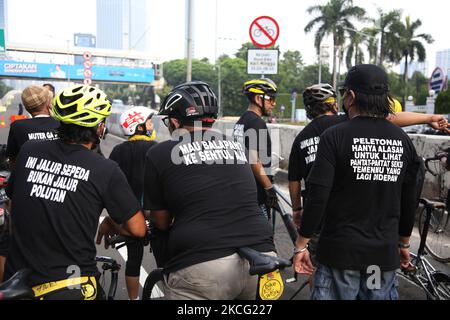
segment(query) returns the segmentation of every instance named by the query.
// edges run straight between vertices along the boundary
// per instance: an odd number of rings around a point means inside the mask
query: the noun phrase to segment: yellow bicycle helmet
[[[396,113],[402,112],[403,110],[402,111],[402,106],[400,102],[397,99],[393,98],[389,100],[391,101],[391,107],[393,112]]]
[[[111,111],[111,104],[104,92],[92,86],[80,85],[75,85],[58,92],[53,101],[52,105],[53,117],[58,120],[66,124],[73,124],[85,127],[94,127],[100,123],[104,119],[110,115]]]
[[[244,94],[261,94],[271,96],[276,96],[277,92],[277,87],[276,85],[271,79],[267,78],[263,78],[259,79],[256,79],[245,82],[243,86],[243,90]]]

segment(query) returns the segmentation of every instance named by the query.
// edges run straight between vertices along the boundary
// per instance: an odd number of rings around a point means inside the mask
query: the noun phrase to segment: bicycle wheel
[[[449,216],[448,211],[442,208],[443,209],[434,209],[431,214],[430,224],[425,246],[430,255],[438,261],[445,263],[450,263],[450,229]],[[422,208],[419,218],[419,232],[421,236],[426,217],[426,209]]]
[[[143,287],[142,300],[160,300],[164,299],[164,294],[162,290],[163,273],[163,269],[161,268],[157,268],[159,269],[154,269],[148,276]]]
[[[432,279],[434,284],[435,292],[434,298],[437,300],[450,300],[450,278],[448,275],[438,272],[433,274],[432,275]]]

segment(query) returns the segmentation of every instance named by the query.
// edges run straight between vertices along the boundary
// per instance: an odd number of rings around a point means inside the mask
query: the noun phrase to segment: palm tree
[[[404,91],[403,102],[405,102],[407,94],[408,64],[416,58],[420,63],[426,60],[426,50],[422,42],[423,41],[429,44],[434,42],[432,35],[423,33],[417,35],[417,30],[421,27],[422,23],[420,19],[412,22],[410,16],[406,16],[405,23],[398,23],[392,26],[392,37],[397,39],[396,44],[394,41],[391,50],[389,59],[394,62],[400,62],[404,58],[404,75],[403,73]]]
[[[364,53],[363,49],[361,45],[364,41],[364,36],[360,33],[353,32],[351,37],[350,39],[350,43],[347,48],[346,55],[346,63],[347,69],[349,69],[354,65],[356,65],[364,63]],[[353,61],[352,63],[352,59],[354,59]]]
[[[382,65],[387,59],[387,54],[392,46],[396,45],[392,43],[398,40],[392,33],[392,29],[400,22],[402,11],[400,10],[392,10],[385,14],[382,9],[378,7],[378,11],[379,17],[376,19],[370,19],[374,25],[374,27],[370,29],[374,32],[373,35],[381,37],[380,46],[380,55],[378,58],[378,62]]]
[[[336,59],[338,47],[343,45],[345,41],[345,35],[350,32],[347,30],[356,29],[350,21],[354,18],[358,20],[364,20],[365,10],[362,8],[357,6],[353,6],[353,0],[331,0],[325,5],[317,5],[309,7],[306,11],[310,14],[317,13],[318,15],[305,26],[304,30],[307,34],[309,32],[318,24],[318,28],[315,35],[315,46],[318,53],[320,52],[320,46],[323,39],[327,36],[332,35],[333,39],[334,54],[333,55],[333,86],[336,87],[336,80],[337,76],[336,69]]]

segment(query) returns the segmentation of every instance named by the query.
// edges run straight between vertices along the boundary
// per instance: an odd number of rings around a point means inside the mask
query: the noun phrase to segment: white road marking
[[[146,270],[141,265],[140,271],[140,275],[139,280],[141,287],[144,287],[145,282],[148,276],[148,274]],[[163,291],[156,285],[155,285],[152,291],[151,297],[154,298],[162,298],[164,295]],[[126,246],[123,247],[117,250],[121,256],[124,261],[127,261],[127,251]],[[99,220],[101,224],[105,217],[101,216]]]

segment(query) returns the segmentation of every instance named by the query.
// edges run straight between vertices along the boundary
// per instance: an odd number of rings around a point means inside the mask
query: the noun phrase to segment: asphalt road
[[[111,257],[119,262],[122,266],[119,276],[119,281],[116,294],[115,299],[120,300],[124,300],[128,299],[124,277],[125,264],[126,258],[126,248],[122,248],[118,251],[114,249],[105,250],[104,246],[100,244],[97,248],[98,255]],[[279,217],[277,216],[275,230],[275,241],[279,256],[286,258],[291,257],[293,247],[284,225]],[[405,300],[417,300],[426,299],[422,290],[400,277],[399,280],[399,289],[400,299]],[[144,257],[141,269],[140,284],[143,285],[148,273],[156,267],[153,256],[149,251],[149,247],[145,247]],[[101,142],[101,149],[107,158],[113,147],[117,144],[121,142],[120,138],[109,135],[106,140]],[[297,282],[286,285],[283,299],[289,299],[297,289],[307,279],[301,275]],[[450,274],[450,265],[441,264],[428,257],[428,258],[436,268]],[[295,296],[295,300],[309,299],[309,289],[308,286]],[[416,229],[412,238],[412,252],[416,252],[420,240]],[[7,143],[8,128],[0,128],[0,143]],[[284,279],[292,278],[293,273],[291,268],[283,272]],[[109,285],[109,274],[105,274],[105,283],[103,286],[107,292]],[[287,194],[287,189],[280,185],[281,189]],[[102,216],[106,215],[105,211]]]

